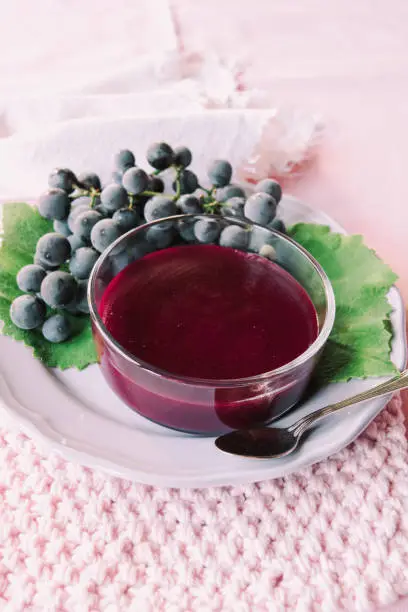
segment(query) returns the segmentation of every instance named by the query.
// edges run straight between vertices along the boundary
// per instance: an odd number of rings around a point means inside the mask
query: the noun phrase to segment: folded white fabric
[[[143,165],[145,151],[150,143],[159,140],[190,146],[194,154],[194,170],[202,175],[209,160],[218,157],[226,157],[247,175],[284,174],[303,161],[310,152],[320,133],[319,119],[295,110],[275,110],[270,98],[261,92],[240,92],[237,67],[227,65],[211,54],[186,55],[177,50],[177,37],[167,0],[130,2],[121,0],[112,11],[112,5],[105,0],[95,5],[40,1],[31,7],[21,0],[4,9],[0,32],[0,199],[33,198],[45,189],[49,172],[55,166],[69,167],[78,172],[89,170],[99,173],[105,182],[109,181],[112,155],[120,148],[131,148],[136,154],[137,163]],[[30,30],[23,29],[18,46],[10,34],[17,19],[19,6],[32,21]],[[54,30],[59,25],[59,39]]]

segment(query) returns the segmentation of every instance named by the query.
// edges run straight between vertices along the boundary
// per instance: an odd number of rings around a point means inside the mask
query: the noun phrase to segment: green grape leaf
[[[375,252],[364,245],[362,237],[357,235],[348,236],[332,232],[328,226],[300,223],[289,228],[288,234],[314,256],[326,272],[332,284],[336,301],[336,317],[333,329],[316,371],[316,376],[319,383],[347,381],[352,378],[374,377],[393,374],[397,371],[390,358],[390,350],[392,335],[390,320],[391,307],[386,296],[397,277],[389,267],[379,259]]]
[[[93,343],[89,316],[76,316],[66,315],[70,318],[73,328],[73,335],[71,339],[61,344],[53,344],[44,339],[40,330],[21,330],[12,323],[9,314],[10,305],[14,298],[22,293],[16,285],[16,274],[22,266],[32,263],[38,239],[45,233],[53,231],[51,222],[41,217],[36,209],[24,203],[6,203],[2,209],[2,220],[3,230],[2,243],[0,249],[0,319],[3,323],[2,333],[24,343],[32,348],[34,356],[39,359],[48,367],[56,367],[62,370],[72,367],[76,367],[80,370],[97,361],[96,351]]]

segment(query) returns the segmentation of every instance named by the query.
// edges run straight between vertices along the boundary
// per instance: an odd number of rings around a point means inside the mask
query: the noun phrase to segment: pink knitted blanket
[[[0,429],[0,609],[15,612],[26,610],[54,612],[121,612],[128,609],[143,612],[190,612],[194,611],[261,612],[292,610],[316,612],[376,610],[408,592],[408,450],[400,399],[396,398],[352,445],[331,458],[291,476],[247,486],[188,490],[162,489],[136,484],[69,463],[56,455],[44,455],[25,434]]]

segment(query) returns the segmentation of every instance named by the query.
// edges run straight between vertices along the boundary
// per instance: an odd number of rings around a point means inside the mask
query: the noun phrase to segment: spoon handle
[[[382,396],[395,391],[408,387],[408,368],[395,377],[368,390],[315,411],[308,415],[300,419],[287,429],[293,434],[299,437],[316,422],[330,414],[356,403]]]

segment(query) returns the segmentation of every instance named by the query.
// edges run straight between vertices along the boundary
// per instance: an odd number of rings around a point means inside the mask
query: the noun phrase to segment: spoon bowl
[[[408,388],[408,368],[395,377],[368,390],[315,411],[297,421],[287,428],[271,427],[263,427],[233,431],[218,437],[215,441],[216,447],[224,452],[245,457],[268,459],[285,457],[295,451],[304,433],[318,421],[333,413],[351,405],[389,394],[397,390]]]
[[[292,432],[286,429],[261,427],[248,430],[237,430],[221,436],[216,439],[215,444],[219,449],[227,453],[239,455],[245,457],[266,459],[267,458],[281,458],[293,452],[297,447],[299,440]]]

